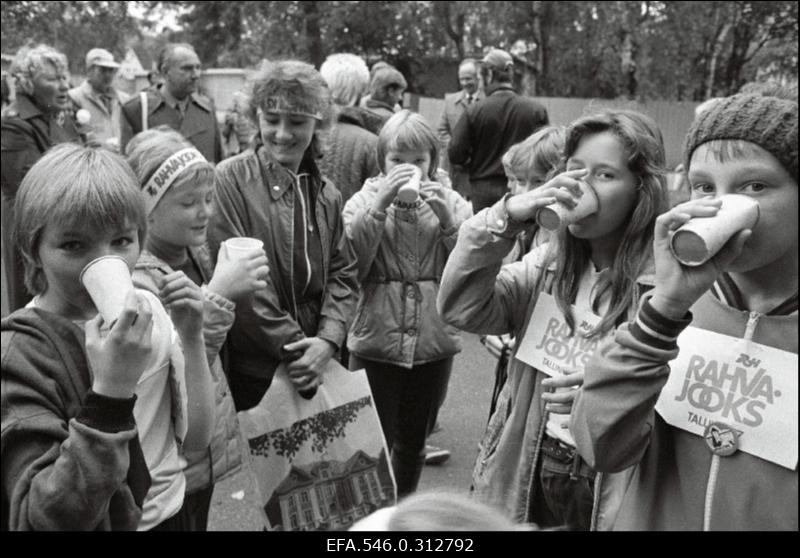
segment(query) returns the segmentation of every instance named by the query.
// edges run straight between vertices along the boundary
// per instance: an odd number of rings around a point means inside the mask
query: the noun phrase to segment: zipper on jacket
[[[711,520],[711,516],[713,508],[713,503],[719,471],[720,465],[720,457],[714,453],[710,466],[707,485],[703,521],[703,530],[706,531],[710,530]],[[750,311],[743,336],[743,340],[750,341],[753,337],[759,320],[762,315],[758,312]]]

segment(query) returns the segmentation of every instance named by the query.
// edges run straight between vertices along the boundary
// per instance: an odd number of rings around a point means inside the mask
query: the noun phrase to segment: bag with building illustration
[[[284,363],[279,367],[269,388],[260,403],[253,408],[238,413],[241,429],[248,443],[251,469],[254,473],[268,530],[343,530],[359,519],[378,509],[396,504],[396,487],[379,419],[364,370],[350,372],[332,358],[323,374],[323,381],[314,397],[308,401],[299,395],[287,376]]]

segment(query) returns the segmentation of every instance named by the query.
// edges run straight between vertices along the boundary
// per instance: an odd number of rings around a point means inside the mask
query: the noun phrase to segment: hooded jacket
[[[91,392],[92,376],[84,351],[85,336],[82,328],[65,318],[36,308],[25,308],[2,320],[2,433],[0,451],[2,458],[2,530],[136,530],[142,514],[142,503],[151,483],[138,438],[133,409],[136,398],[120,399],[105,397]]]
[[[437,304],[445,321],[466,331],[498,335],[511,332],[517,340],[523,338],[540,293],[551,291],[555,267],[547,244],[538,247],[524,257],[522,261],[503,266],[503,259],[515,246],[518,234],[529,226],[510,221],[505,209],[505,197],[493,206],[477,214],[462,226],[458,242],[445,269]],[[534,497],[533,482],[547,420],[542,394],[545,390],[541,384],[547,375],[515,358],[520,345],[518,341],[509,358],[508,376],[479,447],[479,453],[473,473],[473,488],[477,497],[502,509],[515,521],[526,523]],[[629,470],[616,475],[596,475],[594,488],[595,500],[591,521],[592,529],[606,529],[620,507],[617,486],[626,482]],[[637,291],[652,284],[652,277],[645,272],[637,279]]]
[[[367,181],[361,190],[347,202],[343,215],[348,236],[356,253],[361,287],[355,320],[348,336],[348,350],[364,358],[408,368],[450,357],[461,350],[459,333],[455,328],[444,323],[435,306],[442,271],[458,236],[459,226],[472,214],[468,203],[449,186],[449,180],[439,178],[445,183],[446,202],[455,219],[454,226],[444,231],[429,204],[420,201],[410,206],[396,203],[388,207],[385,213],[378,213],[372,207],[383,177],[377,177]]]

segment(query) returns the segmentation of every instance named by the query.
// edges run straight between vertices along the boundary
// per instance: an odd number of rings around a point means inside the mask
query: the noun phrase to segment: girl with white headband
[[[213,212],[209,232],[212,255],[221,242],[232,237],[254,237],[262,240],[271,266],[270,280],[266,289],[259,290],[245,303],[237,304],[235,321],[229,336],[231,348],[228,376],[237,410],[252,408],[262,399],[280,362],[288,362],[288,374],[300,394],[310,398],[315,392],[320,372],[341,346],[355,308],[357,284],[355,262],[344,233],[341,195],[334,185],[321,176],[316,160],[321,156],[324,136],[336,118],[331,95],[323,78],[311,65],[297,61],[266,62],[252,80],[249,93],[250,114],[259,129],[253,149],[221,162],[216,169]]]
[[[213,167],[194,146],[172,129],[162,126],[137,134],[127,146],[127,158],[141,183],[147,212],[148,230],[144,248],[135,267],[134,280],[137,285],[158,294],[166,304],[185,293],[193,293],[204,301],[203,328],[206,353],[214,380],[216,413],[211,444],[204,449],[185,453],[186,494],[181,512],[173,519],[178,530],[205,531],[214,484],[242,467],[237,423],[220,356],[228,331],[233,323],[235,303],[254,291],[265,287],[268,271],[266,258],[262,250],[255,250],[239,259],[222,258],[213,268],[206,246],[206,231],[210,214],[214,172]]]

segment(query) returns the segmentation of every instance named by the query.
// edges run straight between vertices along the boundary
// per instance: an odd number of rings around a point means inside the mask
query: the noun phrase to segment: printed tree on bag
[[[346,427],[356,420],[361,409],[373,405],[370,395],[294,423],[289,428],[273,431],[248,440],[251,454],[269,458],[270,450],[274,449],[276,455],[292,459],[303,444],[310,440],[313,453],[323,453],[330,442],[342,436]]]

